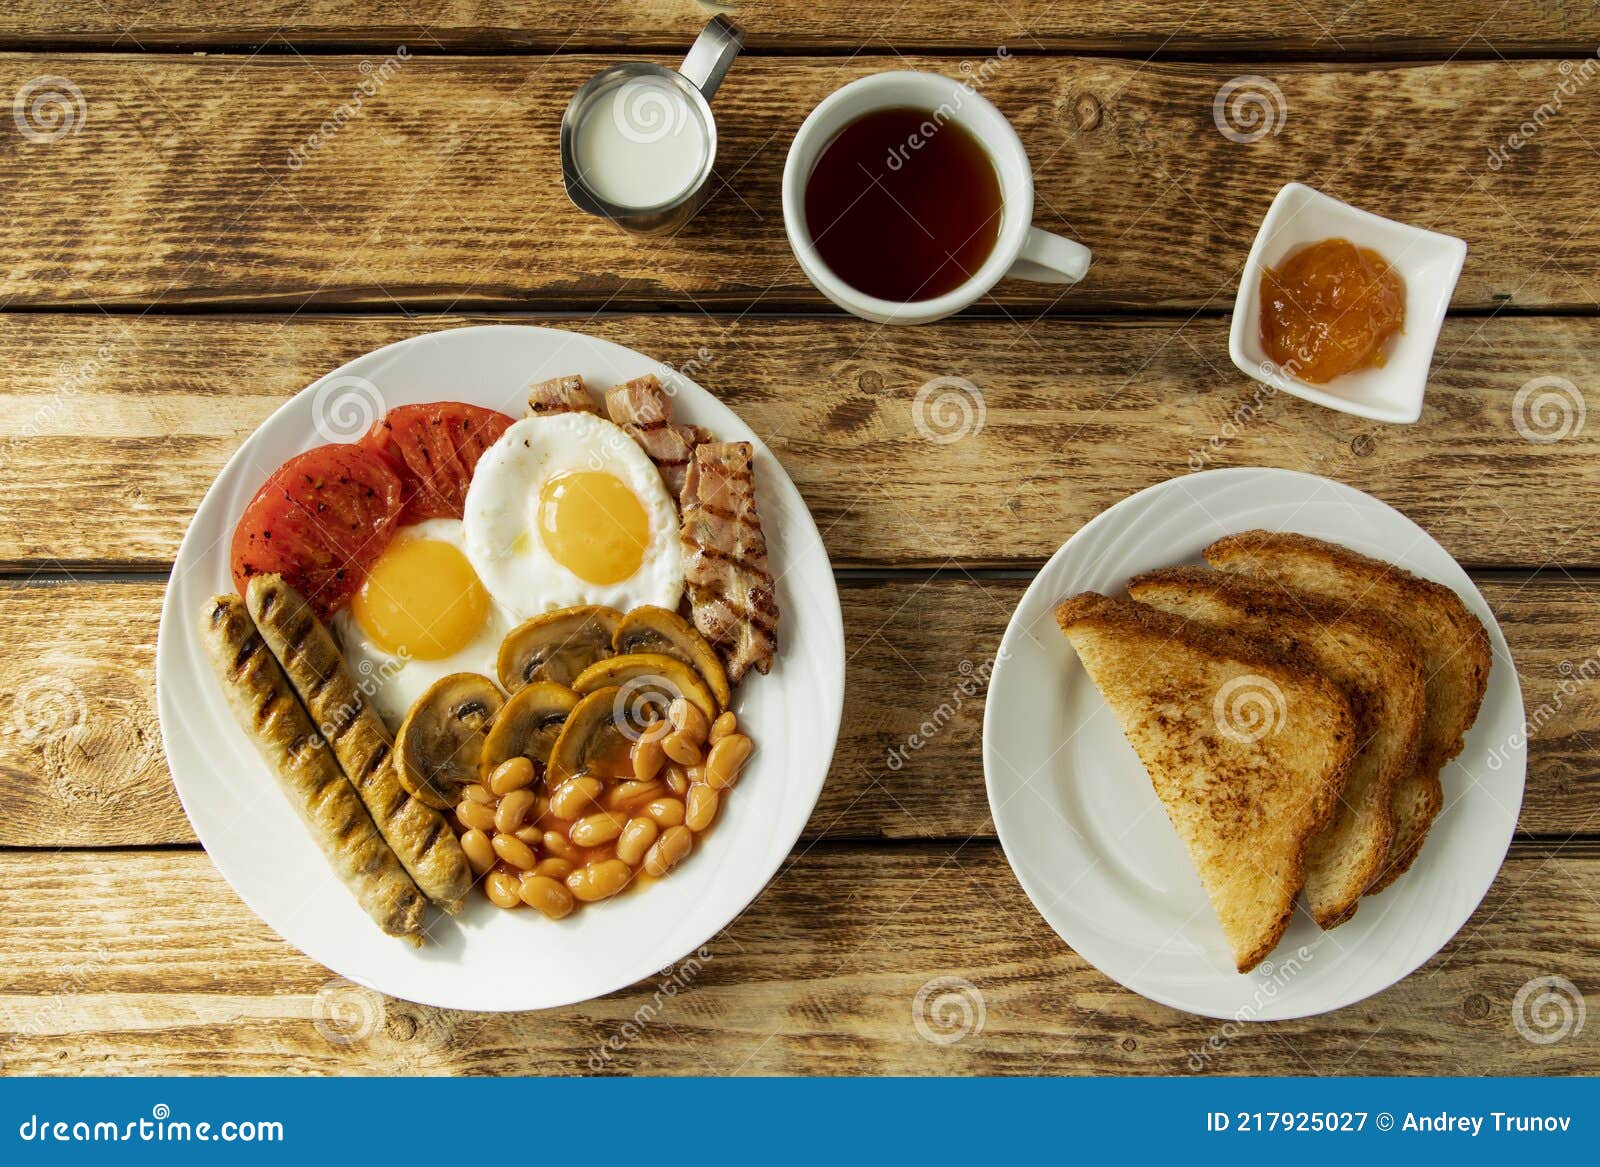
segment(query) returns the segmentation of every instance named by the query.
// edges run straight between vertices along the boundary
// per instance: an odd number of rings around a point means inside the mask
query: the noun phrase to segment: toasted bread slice
[[[1134,601],[1083,592],[1056,608],[1057,620],[1136,751],[1201,877],[1241,972],[1249,972],[1276,946],[1286,929],[1305,878],[1304,853],[1307,841],[1325,826],[1335,810],[1355,745],[1355,720],[1348,702],[1334,685],[1304,663],[1284,656],[1260,641],[1211,629]]]
[[[1388,862],[1367,894],[1379,893],[1412,866],[1444,801],[1440,771],[1462,748],[1464,735],[1475,720],[1486,689],[1491,663],[1489,640],[1483,626],[1451,589],[1338,545],[1302,535],[1257,530],[1223,538],[1206,549],[1205,556],[1216,568],[1270,578],[1292,592],[1307,592],[1347,609],[1364,608],[1383,612],[1406,630],[1421,651],[1426,691],[1426,712],[1415,767],[1397,788],[1394,804],[1396,828]]]
[[[1393,795],[1400,782],[1413,770],[1424,714],[1424,685],[1420,653],[1404,630],[1383,616],[1364,610],[1347,612],[1337,606],[1305,595],[1290,600],[1276,584],[1247,576],[1189,567],[1153,571],[1128,581],[1133,597],[1165,611],[1218,628],[1261,637],[1283,653],[1303,655],[1342,690],[1355,712],[1357,749],[1334,819],[1308,843],[1305,903],[1312,917],[1326,930],[1353,916],[1360,897],[1382,871],[1393,838]]]

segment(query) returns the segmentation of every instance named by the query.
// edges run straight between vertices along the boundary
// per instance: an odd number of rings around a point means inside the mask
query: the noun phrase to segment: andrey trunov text
[[[1571,1123],[1570,1116],[1508,1114],[1504,1112],[1490,1112],[1486,1115],[1454,1115],[1443,1112],[1436,1115],[1415,1115],[1408,1112],[1397,1125],[1397,1130],[1430,1133],[1467,1133],[1475,1137],[1483,1130],[1486,1124],[1492,1133],[1539,1133],[1568,1131]]]

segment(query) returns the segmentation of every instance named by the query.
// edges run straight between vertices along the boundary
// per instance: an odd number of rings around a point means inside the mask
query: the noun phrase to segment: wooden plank
[[[77,583],[0,589],[0,796],[8,810],[0,820],[0,846],[69,847],[186,843],[194,840],[166,772],[154,707],[153,655],[162,589],[160,583]],[[841,590],[849,661],[844,721],[832,773],[808,829],[809,837],[961,838],[992,835],[979,747],[986,682],[997,644],[1026,581],[942,576],[934,579],[846,580]],[[1595,635],[1600,583],[1550,574],[1532,579],[1488,579],[1481,585],[1505,629],[1520,671],[1532,734],[1529,777],[1520,826],[1524,832],[1561,836],[1600,830],[1600,688],[1589,683],[1597,671]]]
[[[1538,6],[1509,15],[1497,0],[1369,0],[1354,4],[1273,5],[1265,0],[1092,2],[1068,7],[1051,0],[1018,0],[1002,5],[975,5],[958,0],[931,0],[867,9],[839,0],[745,0],[728,9],[745,27],[749,49],[858,49],[864,44],[910,50],[1009,44],[1028,49],[1113,50],[1127,53],[1212,51],[1416,54],[1494,50],[1504,53],[1590,49],[1600,37],[1600,21],[1590,6]],[[453,0],[418,11],[415,4],[378,0],[353,8],[336,0],[250,0],[221,9],[199,4],[162,4],[136,13],[92,0],[22,0],[0,12],[0,45],[82,44],[120,48],[236,46],[389,46],[403,42],[425,50],[523,51],[531,48],[664,47],[687,45],[716,6],[657,0],[599,5],[575,0],[529,5],[487,0]]]
[[[854,320],[676,317],[536,320],[622,342],[688,371],[765,437],[805,495],[837,566],[1035,566],[1099,511],[1136,490],[1203,467],[1270,464],[1348,480],[1408,513],[1464,562],[1480,566],[1600,565],[1599,428],[1577,408],[1586,392],[1600,417],[1600,321],[1571,318],[1455,320],[1446,325],[1422,422],[1411,427],[1375,424],[1269,392],[1240,375],[1227,359],[1225,320],[1107,322],[967,320],[914,329],[882,329]],[[353,356],[405,336],[484,319],[149,317],[0,313],[0,465],[0,564],[22,569],[80,564],[167,567],[204,491],[245,437],[290,394]],[[1552,378],[1547,415],[1517,395],[1540,378]]]
[[[1600,1038],[1592,1025],[1553,1044],[1534,1044],[1520,1035],[1512,1017],[1514,996],[1530,979],[1555,973],[1585,987],[1600,979],[1600,911],[1593,896],[1572,893],[1600,878],[1600,857],[1518,850],[1475,916],[1442,953],[1398,986],[1341,1012],[1307,1020],[1252,1027],[1185,1016],[1123,990],[1077,957],[1035,914],[993,843],[814,849],[801,853],[740,919],[691,960],[600,1001],[536,1014],[485,1015],[445,1011],[394,1001],[343,982],[278,939],[237,900],[202,853],[0,854],[0,903],[11,940],[0,953],[0,1034],[7,1073],[187,1074],[290,1073],[992,1074],[1183,1073],[1254,1074],[1591,1073],[1600,1067]],[[921,1021],[944,1045],[919,1036],[916,999],[929,984]],[[936,1012],[927,1000],[954,991]]]
[[[971,78],[1015,122],[1039,174],[1035,222],[1080,238],[1098,253],[1089,277],[1074,289],[1006,281],[988,302],[1019,309],[1224,308],[1269,199],[1286,180],[1303,180],[1375,212],[1466,237],[1471,247],[1455,306],[1595,309],[1600,235],[1587,230],[1592,141],[1600,140],[1600,103],[1559,96],[1600,62],[1498,61],[1421,66],[1287,65],[1271,68],[1274,134],[1246,145],[1218,131],[1212,105],[1225,83],[1263,67],[1012,56],[974,62],[968,74],[947,57],[754,58],[739,64],[718,96],[720,187],[701,216],[673,240],[638,240],[572,208],[558,180],[558,119],[572,91],[615,58],[565,55],[544,59],[263,55],[207,57],[30,54],[0,58],[0,92],[16,92],[41,76],[64,76],[74,132],[14,139],[0,159],[9,212],[0,223],[0,301],[16,305],[406,305],[439,307],[826,305],[794,264],[783,232],[777,192],[787,144],[809,108],[843,83],[885,68],[926,68]],[[1492,170],[1488,152],[1537,116],[1532,141]]]

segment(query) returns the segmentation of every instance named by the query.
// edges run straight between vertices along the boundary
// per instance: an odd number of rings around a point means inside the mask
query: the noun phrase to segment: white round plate
[[[288,942],[344,977],[396,997],[442,1007],[504,1011],[555,1007],[607,994],[646,977],[700,948],[735,918],[774,875],[808,820],[824,782],[836,739],[843,699],[844,653],[841,613],[830,563],[806,504],[774,456],[733,412],[678,372],[614,343],[548,327],[466,327],[408,339],[358,358],[293,397],[246,441],[209,489],[182,543],[164,603],[157,657],[158,704],[165,748],[180,798],[206,851],[244,901]],[[579,372],[595,391],[652,372],[673,392],[678,419],[754,445],[758,502],[778,590],[781,650],[769,676],[751,674],[735,693],[735,708],[758,747],[717,828],[672,877],[640,893],[586,909],[561,922],[495,908],[477,894],[458,918],[432,913],[427,944],[418,949],[380,933],[334,876],[265,765],[230,714],[198,638],[199,613],[209,596],[230,590],[229,546],[236,519],[271,471],[291,455],[331,440],[351,440],[386,408],[409,403],[457,399],[522,417],[530,381]]]
[[[1082,528],[1053,556],[1025,594],[1007,629],[989,687],[982,748],[991,810],[1006,855],[1031,901],[1064,941],[1106,975],[1152,1000],[1193,1013],[1234,1020],[1275,1020],[1314,1015],[1358,1002],[1403,978],[1433,956],[1469,918],[1494,880],[1513,834],[1522,798],[1526,762],[1522,700],[1506,642],[1489,608],[1465,572],[1427,532],[1387,505],[1341,483],[1288,470],[1220,469],[1169,480],[1119,502]],[[1494,658],[1483,707],[1461,753],[1442,773],[1446,804],[1412,869],[1382,894],[1363,900],[1353,920],[1325,934],[1300,910],[1275,952],[1251,974],[1239,974],[1201,884],[1140,762],[1054,620],[1053,607],[1082,590],[1123,595],[1130,576],[1159,567],[1202,562],[1201,550],[1219,537],[1256,528],[1309,534],[1384,560],[1455,589],[1488,631]]]

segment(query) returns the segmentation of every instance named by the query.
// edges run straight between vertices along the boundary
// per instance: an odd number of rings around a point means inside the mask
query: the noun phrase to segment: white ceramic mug
[[[804,121],[790,148],[783,177],[782,202],[785,227],[792,249],[809,280],[835,304],[861,317],[881,323],[925,323],[946,317],[976,302],[1002,278],[1010,277],[1050,283],[1075,283],[1087,273],[1092,254],[1084,245],[1031,226],[1034,186],[1031,166],[1019,137],[1004,115],[971,85],[942,75],[912,71],[879,73],[848,84],[821,102]],[[985,149],[998,176],[1002,198],[1001,222],[996,245],[977,273],[961,286],[937,298],[901,303],[864,294],[843,281],[826,266],[811,239],[805,220],[805,187],[824,148],[846,126],[867,113],[889,108],[915,108],[929,111],[929,122],[952,121],[966,129]]]

